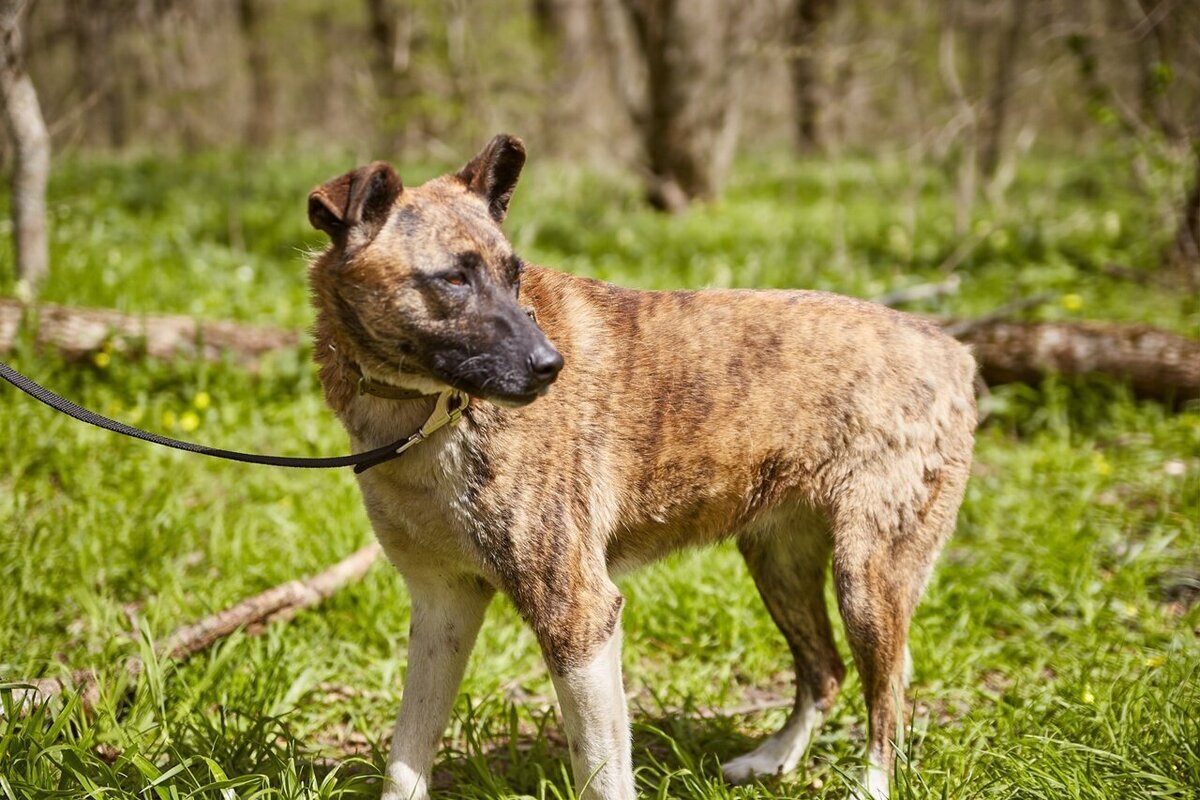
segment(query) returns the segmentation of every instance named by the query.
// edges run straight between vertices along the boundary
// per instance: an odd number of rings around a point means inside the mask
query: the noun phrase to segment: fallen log
[[[1047,301],[1046,295],[1013,302],[977,319],[937,321],[948,333],[973,346],[983,379],[990,385],[1014,382],[1036,383],[1053,374],[1077,377],[1094,373],[1128,381],[1137,397],[1178,402],[1200,398],[1200,340],[1142,325],[1095,322],[1018,322],[1007,317]],[[24,320],[36,320],[36,342],[56,349],[69,358],[83,358],[114,342],[133,348],[139,342],[144,353],[159,358],[190,357],[216,360],[226,352],[251,365],[267,352],[298,346],[302,337],[297,333],[269,327],[226,321],[199,321],[179,315],[128,316],[109,310],[74,308],[47,304],[28,308],[12,300],[0,299],[0,354],[13,348]],[[916,287],[916,294],[921,297],[952,290],[947,283]],[[901,300],[911,299],[908,290],[896,295]]]
[[[293,580],[272,588],[194,623],[178,629],[166,639],[158,649],[161,657],[182,661],[238,630],[243,629],[252,634],[260,632],[268,623],[292,617],[299,611],[316,605],[347,584],[362,577],[374,562],[380,550],[379,543],[373,542],[320,573],[303,580]],[[21,709],[40,704],[70,689],[79,691],[84,708],[93,708],[99,701],[99,678],[93,670],[78,670],[69,677],[50,677],[14,682],[17,687],[13,692],[15,707]],[[141,657],[134,656],[125,662],[124,671],[129,678],[136,679],[145,668]]]
[[[215,361],[229,355],[244,363],[254,363],[266,353],[297,346],[301,340],[297,333],[276,328],[226,321],[200,321],[188,316],[160,314],[130,315],[107,309],[79,308],[51,304],[25,305],[13,299],[0,299],[0,354],[14,350],[23,325],[34,327],[34,341],[40,347],[51,347],[70,360],[85,358],[109,346],[118,352],[140,352],[156,358],[168,359],[186,357]]]
[[[1092,322],[1028,322],[995,320],[964,329],[958,338],[972,346],[984,381],[990,385],[1016,382],[1035,383],[1052,374],[1076,377],[1100,374],[1127,381],[1136,396],[1158,400],[1179,402],[1200,398],[1200,341],[1148,326]]]

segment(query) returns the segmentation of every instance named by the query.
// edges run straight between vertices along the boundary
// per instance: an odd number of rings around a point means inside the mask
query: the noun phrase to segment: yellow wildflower
[[[93,363],[98,367],[102,369],[107,367],[111,362],[111,357],[108,352],[100,351],[93,354],[92,359]]]
[[[1089,705],[1095,703],[1095,696],[1090,687],[1085,687],[1081,694],[1081,698],[1082,702]]]
[[[179,419],[180,427],[186,432],[190,432],[194,431],[199,427],[200,419],[198,415],[194,412],[189,410],[183,413]]]
[[[177,420],[176,415],[173,411],[167,410],[162,413],[161,418],[161,422],[163,427],[170,429],[174,428]]]
[[[193,402],[195,408],[202,411],[208,409],[211,404],[211,397],[206,391],[200,391],[195,396]]]
[[[1061,300],[1061,303],[1064,309],[1074,312],[1080,310],[1083,306],[1083,298],[1078,294],[1070,293],[1063,296]]]
[[[1101,476],[1107,476],[1111,474],[1112,470],[1112,466],[1103,453],[1098,452],[1093,454],[1092,460],[1094,469],[1097,474]]]

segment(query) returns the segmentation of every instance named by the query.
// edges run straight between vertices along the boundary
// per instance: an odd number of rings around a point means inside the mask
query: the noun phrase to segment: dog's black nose
[[[562,368],[564,362],[560,353],[549,344],[536,347],[529,355],[529,366],[534,378],[541,382],[547,383],[554,379]]]

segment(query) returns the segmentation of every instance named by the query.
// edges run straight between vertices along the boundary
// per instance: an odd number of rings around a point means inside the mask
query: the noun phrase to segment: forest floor
[[[9,389],[0,394],[0,681],[96,669],[102,674],[100,703],[89,712],[71,695],[22,717],[9,706],[0,718],[0,797],[375,797],[405,668],[409,605],[402,583],[384,562],[320,606],[254,636],[238,633],[183,664],[153,657],[153,645],[178,627],[270,586],[319,571],[372,539],[352,476],[234,465],[157,448],[78,424]],[[895,797],[1196,798],[1200,789],[1200,407],[1171,411],[1103,380],[1000,387],[984,397],[974,473],[958,524],[913,623],[914,677]],[[535,163],[516,192],[507,229],[518,251],[530,261],[638,287],[797,286],[871,297],[957,272],[960,292],[909,307],[922,313],[974,317],[1021,296],[1052,294],[1029,318],[1138,320],[1194,335],[1200,330],[1200,301],[1157,272],[1158,255],[1170,237],[1156,206],[1125,187],[1127,167],[1114,159],[1033,162],[1023,167],[1002,206],[982,203],[957,235],[951,188],[936,169],[915,174],[900,161],[746,162],[722,203],[670,219],[644,210],[629,179]],[[355,163],[327,156],[266,158],[224,153],[181,158],[64,161],[52,181],[54,273],[43,297],[54,302],[254,321],[299,329],[311,323],[303,261],[322,239],[306,226],[304,198],[309,187]],[[677,798],[845,797],[863,747],[864,708],[853,669],[832,715],[796,774],[742,789],[725,786],[718,767],[782,723],[784,710],[727,713],[790,694],[789,657],[733,547],[681,553],[623,580],[626,688],[632,699],[638,788],[648,797]],[[274,353],[253,373],[231,364],[148,361],[114,349],[73,365],[24,346],[8,362],[79,403],[137,425],[221,447],[300,455],[341,454],[347,438],[323,403],[308,351]],[[505,600],[495,601],[473,656],[434,780],[446,798],[568,797],[566,749],[550,704],[553,693],[533,637]],[[138,653],[149,666],[127,693],[120,665]],[[12,292],[11,255],[0,257],[0,293]],[[404,177],[409,185],[437,172],[430,167]]]

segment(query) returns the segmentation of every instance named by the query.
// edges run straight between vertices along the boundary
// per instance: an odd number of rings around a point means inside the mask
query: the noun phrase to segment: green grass
[[[408,603],[400,580],[383,564],[318,608],[256,636],[236,635],[181,665],[152,658],[153,644],[179,626],[264,588],[322,568],[371,539],[352,476],[233,465],[157,448],[80,425],[6,389],[0,394],[0,679],[96,669],[103,675],[101,704],[89,714],[70,696],[26,716],[0,716],[0,797],[374,797],[406,665]],[[899,772],[898,797],[1200,798],[1200,608],[1189,604],[1200,581],[1200,408],[1172,414],[1104,382],[1051,383],[1000,389],[985,399],[975,470],[958,526],[914,622],[914,711]],[[817,286],[866,296],[935,277],[956,246],[946,180],[930,169],[909,222],[903,197],[913,177],[894,164],[853,161],[836,164],[747,162],[722,204],[668,220],[642,210],[629,179],[535,165],[516,197],[509,233],[531,260],[639,286],[728,285]],[[53,184],[55,274],[45,296],[58,302],[238,318],[298,327],[309,323],[302,253],[320,242],[304,220],[303,192],[353,161],[212,154],[186,159],[67,162]],[[844,797],[862,748],[864,711],[854,671],[801,771],[788,779],[735,790],[721,783],[718,765],[782,722],[781,710],[734,717],[701,713],[790,690],[786,652],[733,549],[721,548],[681,554],[625,580],[626,680],[633,694],[638,786],[649,797],[718,798]],[[1117,164],[1098,162],[1032,164],[1021,174],[1004,211],[982,205],[960,295],[919,307],[931,313],[973,315],[1027,292],[1074,294],[1080,302],[1053,302],[1035,314],[1136,320],[1194,332],[1200,322],[1197,300],[1158,278],[1133,288],[1103,270],[1110,261],[1151,276],[1168,232],[1157,230],[1148,204],[1123,187]],[[110,362],[69,365],[25,347],[10,363],[91,408],[152,428],[227,447],[303,455],[342,453],[346,437],[326,411],[306,352],[277,353],[254,375],[229,364],[155,363],[113,354]],[[491,607],[436,773],[443,797],[570,797],[565,746],[546,701],[552,694],[534,639],[505,601]],[[119,665],[138,652],[148,657],[148,672],[127,692]],[[12,289],[11,263],[0,260],[0,287]]]

